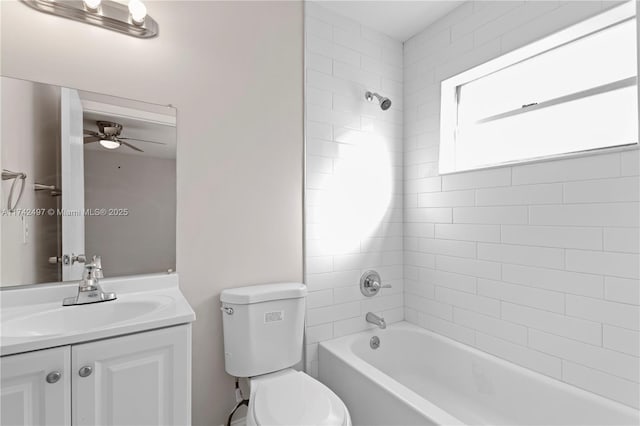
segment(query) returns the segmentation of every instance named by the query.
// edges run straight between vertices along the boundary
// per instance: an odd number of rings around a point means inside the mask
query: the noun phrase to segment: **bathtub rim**
[[[369,337],[378,334],[384,344],[384,333],[390,330],[402,330],[424,334],[443,344],[450,345],[488,362],[498,363],[508,370],[524,375],[529,379],[541,381],[545,384],[578,396],[582,396],[589,402],[600,404],[606,409],[617,411],[632,418],[640,419],[640,410],[622,403],[530,369],[503,358],[481,350],[406,321],[400,321],[388,325],[386,330],[371,328],[352,334],[325,341],[319,343],[319,348],[326,350],[359,372],[369,377],[373,374],[382,379],[380,383],[396,395],[405,394],[409,396],[407,403],[417,410],[427,413],[437,415],[438,420],[445,420],[443,424],[464,425],[465,423],[412,390],[358,356],[350,347],[352,341],[360,336]],[[349,353],[350,357],[339,356],[342,353]]]

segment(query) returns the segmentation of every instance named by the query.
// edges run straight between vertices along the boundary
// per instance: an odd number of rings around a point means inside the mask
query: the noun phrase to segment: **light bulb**
[[[144,4],[141,0],[130,0],[128,4],[129,11],[132,19],[135,24],[142,25],[144,22],[147,12],[146,6]]]
[[[101,3],[101,0],[84,0],[84,3],[87,9],[88,9],[91,11],[97,11]]]
[[[100,140],[100,145],[107,149],[116,149],[120,147],[120,142],[107,139]]]

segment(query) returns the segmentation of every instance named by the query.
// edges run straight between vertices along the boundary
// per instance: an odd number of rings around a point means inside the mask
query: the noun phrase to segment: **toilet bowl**
[[[286,425],[295,426],[351,426],[349,413],[343,402],[327,387],[307,374],[290,369],[281,371],[250,379],[250,400],[246,418],[247,426],[282,426]]]
[[[302,358],[306,291],[306,287],[299,283],[280,283],[236,288],[224,290],[220,295],[223,324],[225,359],[225,370],[232,376],[250,379],[250,392],[246,422],[248,426],[352,426],[347,407],[331,389],[305,373],[292,369]]]

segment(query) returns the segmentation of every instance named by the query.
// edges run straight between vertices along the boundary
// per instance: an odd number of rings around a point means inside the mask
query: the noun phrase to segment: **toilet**
[[[306,287],[299,283],[279,283],[242,287],[224,290],[220,297],[222,306],[225,360],[225,370],[232,376],[249,379],[250,393],[246,422],[248,426],[256,425],[263,426],[307,426],[352,426],[347,407],[333,391],[312,377],[293,368],[302,358],[306,292]]]

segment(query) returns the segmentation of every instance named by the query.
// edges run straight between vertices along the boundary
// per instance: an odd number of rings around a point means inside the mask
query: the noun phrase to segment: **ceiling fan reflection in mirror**
[[[123,145],[136,151],[140,152],[144,152],[143,150],[126,141],[135,141],[139,142],[166,145],[165,143],[153,141],[132,138],[122,137],[120,135],[123,129],[122,125],[118,123],[106,121],[97,121],[96,123],[99,131],[97,132],[89,130],[85,130],[84,142],[85,144],[97,142],[106,149],[115,149],[119,148]]]

